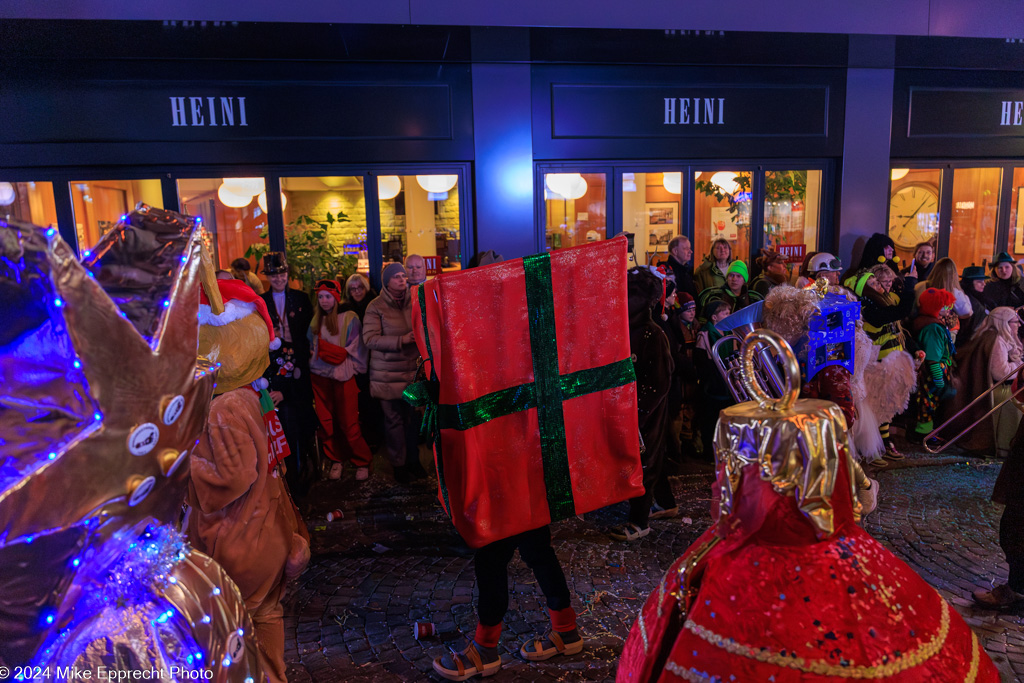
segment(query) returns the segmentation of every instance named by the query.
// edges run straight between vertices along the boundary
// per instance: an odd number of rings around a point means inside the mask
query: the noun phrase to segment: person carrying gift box
[[[549,524],[643,494],[634,374],[629,348],[626,297],[626,241],[624,237],[437,276],[415,290],[413,320],[425,378],[405,391],[406,400],[425,409],[423,428],[432,442],[438,474],[438,499],[464,541],[476,550],[474,563],[478,584],[478,625],[466,649],[434,660],[434,671],[452,681],[495,673],[502,666],[497,650],[508,599],[508,564],[517,548],[543,590],[552,622],[545,632],[519,646],[521,656],[533,662],[583,649],[566,580],[551,544]]]
[[[312,349],[310,365],[316,412],[320,423],[320,435],[325,455],[332,463],[329,475],[330,479],[339,479],[342,471],[341,453],[348,449],[356,466],[355,478],[358,482],[368,479],[372,454],[360,431],[358,405],[358,391],[355,374],[366,371],[368,352],[362,341],[361,328],[357,314],[352,310],[340,311],[341,291],[335,280],[321,280],[316,283],[317,308],[309,332]]]

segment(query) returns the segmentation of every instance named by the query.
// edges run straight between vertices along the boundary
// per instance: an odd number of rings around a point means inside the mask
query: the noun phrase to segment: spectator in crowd
[[[763,298],[772,288],[788,282],[789,276],[786,263],[786,257],[773,250],[762,249],[756,261],[760,271],[750,284],[750,288]]]
[[[503,261],[503,257],[493,250],[480,251],[472,257],[467,265],[467,269],[470,268],[483,266],[501,262]]]
[[[819,252],[809,260],[808,265],[809,281],[813,282],[820,278],[825,278],[829,283],[831,287],[839,284],[839,276],[843,269],[841,260],[826,252]]]
[[[310,348],[307,334],[314,312],[309,298],[304,291],[288,287],[289,269],[283,252],[270,252],[264,256],[263,269],[270,283],[271,290],[261,295],[266,304],[274,326],[276,335],[282,342],[281,348],[271,352],[270,363],[266,376],[269,381],[270,396],[274,400],[291,453],[286,460],[286,476],[291,491],[298,497],[303,498],[317,475],[318,457],[312,436],[317,426],[309,368]]]
[[[962,347],[956,354],[956,375],[960,388],[951,408],[954,412],[966,407],[972,400],[988,391],[988,400],[977,402],[957,420],[959,426],[950,429],[962,429],[968,427],[996,405],[1010,396],[1014,377],[1006,378],[1021,362],[1023,349],[1018,335],[1022,321],[1013,309],[1006,307],[996,307],[977,329],[971,341]],[[1021,417],[1020,411],[1010,403],[1006,403],[987,420],[983,420],[969,431],[959,445],[966,450],[979,454],[1005,458]]]
[[[726,283],[726,273],[732,260],[732,249],[730,243],[725,238],[717,238],[712,242],[711,252],[697,268],[694,273],[694,282],[697,293],[702,294],[704,290],[717,287],[723,287]]]
[[[424,258],[420,255],[416,254],[410,254],[405,261],[405,267],[408,274],[408,283],[410,287],[416,285],[423,284],[426,280],[426,266]]]
[[[728,267],[726,277],[726,285],[704,290],[701,294],[701,301],[705,318],[710,317],[707,311],[708,302],[716,299],[726,301],[734,313],[756,301],[760,301],[763,297],[756,292],[750,290],[747,286],[748,272],[746,264],[742,261],[734,260]]]
[[[991,310],[1001,306],[1017,308],[1024,304],[1024,286],[1018,266],[1010,255],[1004,251],[991,263],[992,275],[986,283],[982,292],[981,300],[987,309]]]
[[[648,524],[655,485],[660,477],[665,455],[665,439],[668,423],[668,397],[674,366],[667,337],[652,318],[652,307],[659,302],[662,292],[661,282],[648,268],[632,268],[628,274],[628,301],[630,346],[634,361],[641,437],[645,447],[642,454],[644,494],[629,501],[628,521],[622,526],[613,530],[610,535],[617,540],[635,541],[650,533]]]
[[[215,271],[215,275],[216,279],[221,280],[232,280],[236,279],[232,272],[227,270],[220,269]]]
[[[794,282],[795,286],[799,288],[804,288],[810,285],[812,281],[812,274],[809,268],[811,261],[821,252],[811,251],[806,253],[800,267],[796,278]]]
[[[911,268],[905,277],[900,280],[892,269],[884,263],[878,263],[869,270],[874,277],[867,280],[860,294],[861,306],[861,317],[864,331],[875,345],[879,347],[878,360],[883,360],[894,351],[905,351],[906,336],[900,322],[910,316],[916,299],[912,294],[917,283],[916,268]],[[889,460],[898,460],[904,457],[892,441],[890,433],[890,423],[886,422],[879,425],[880,435],[885,446],[884,459]]]
[[[919,375],[918,389],[915,396],[916,422],[913,432],[907,434],[907,439],[913,443],[923,443],[924,439],[934,428],[934,420],[941,403],[952,399],[957,394],[952,382],[953,347],[949,332],[940,317],[944,310],[951,309],[956,297],[951,293],[940,289],[930,288],[922,292],[918,300],[918,315],[911,320],[911,331],[926,356]]]
[[[856,271],[869,270],[880,264],[888,266],[895,274],[899,275],[901,258],[895,255],[895,244],[889,236],[883,233],[874,233],[866,242],[859,264]]]
[[[415,378],[419,354],[415,344],[411,319],[411,301],[405,268],[401,263],[390,262],[384,265],[381,275],[382,289],[380,295],[367,305],[363,323],[363,339],[371,353],[369,365],[371,395],[380,400],[384,416],[384,439],[386,456],[394,468],[394,477],[399,483],[408,484],[428,476],[419,459],[419,412],[402,398],[403,391]]]
[[[927,280],[930,275],[935,262],[935,250],[933,242],[928,241],[919,243],[915,247],[912,263],[916,265],[920,281]],[[909,264],[900,274],[906,274],[909,270]]]
[[[682,235],[677,235],[669,242],[669,256],[666,263],[674,275],[677,292],[687,292],[695,301],[698,295],[691,263],[693,254],[692,246],[688,238]]]
[[[378,294],[372,287],[368,279],[362,273],[354,273],[348,277],[345,283],[343,308],[354,311],[362,323],[366,309],[370,302],[377,298]]]
[[[972,317],[973,311],[971,303],[967,295],[960,286],[958,272],[952,259],[945,257],[935,262],[927,280],[918,283],[915,290],[915,297],[929,287],[946,290],[954,295],[955,301],[950,312],[943,316],[943,320],[950,332],[952,342],[956,345],[961,320]]]
[[[232,261],[231,266],[231,272],[233,277],[246,283],[258,294],[263,294],[265,290],[262,283],[255,274],[251,272],[251,267],[248,259],[241,257]]]
[[[958,339],[959,344],[967,344],[972,337],[974,332],[988,314],[988,310],[982,300],[983,293],[987,279],[983,267],[977,266],[969,266],[964,269],[960,282],[961,288],[967,296],[972,308],[972,315],[966,319],[962,319]]]
[[[1000,471],[992,492],[992,501],[1005,506],[999,523],[999,544],[1004,553],[1008,567],[1008,582],[995,585],[992,589],[974,591],[974,600],[984,607],[1001,610],[1024,604],[1024,488],[1019,483],[1024,480],[1024,422],[1021,422],[1007,458]]]
[[[356,373],[366,373],[368,353],[361,336],[361,325],[356,313],[350,310],[339,311],[342,291],[335,280],[321,280],[316,285],[317,306],[310,328],[312,347],[310,366],[316,413],[320,424],[319,432],[324,453],[331,465],[329,479],[339,479],[342,472],[342,455],[347,453],[356,467],[355,479],[360,482],[368,479],[372,454],[361,433],[358,409],[358,389],[355,378]]]
[[[694,357],[699,329],[696,317],[696,301],[685,292],[678,295],[679,309],[679,325],[683,342],[682,352],[679,356],[679,374],[681,382],[682,405],[679,415],[679,427],[680,455],[693,460],[701,450],[696,422],[696,407],[699,401],[698,375]],[[660,487],[655,488],[655,504],[663,510],[668,498],[660,494]]]
[[[716,299],[709,302],[706,308],[707,321],[698,333],[694,353],[694,361],[702,396],[697,413],[697,418],[701,439],[701,458],[706,461],[714,461],[713,442],[714,432],[719,412],[724,408],[735,403],[729,388],[714,362],[712,355],[715,343],[725,335],[715,326],[730,315],[732,311],[729,302]],[[723,343],[723,347],[718,352],[723,355],[733,352],[731,343]]]

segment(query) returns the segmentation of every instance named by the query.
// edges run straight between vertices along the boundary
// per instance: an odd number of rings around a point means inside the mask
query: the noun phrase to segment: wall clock
[[[908,183],[898,188],[891,196],[889,210],[889,236],[899,248],[913,249],[916,244],[934,239],[938,231],[938,196],[933,186],[921,183]]]

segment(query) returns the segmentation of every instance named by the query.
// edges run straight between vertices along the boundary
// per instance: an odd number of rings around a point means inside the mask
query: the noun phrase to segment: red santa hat
[[[275,350],[281,347],[281,340],[275,337],[274,327],[265,302],[248,284],[241,280],[216,280],[224,305],[224,311],[216,316],[211,312],[210,302],[204,289],[200,288],[200,307],[199,316],[200,324],[222,326],[255,312],[261,316],[267,327],[270,341],[269,346],[270,350]]]

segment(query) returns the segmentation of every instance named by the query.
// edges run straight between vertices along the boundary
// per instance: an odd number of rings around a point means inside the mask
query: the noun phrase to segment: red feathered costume
[[[856,524],[858,507],[850,481],[863,476],[846,452],[845,423],[838,408],[826,401],[800,400],[790,410],[773,413],[750,402],[724,410],[716,434],[718,477],[715,488],[716,523],[670,567],[660,587],[650,595],[631,631],[620,660],[617,682],[678,681],[773,682],[868,680],[938,682],[999,682],[998,672],[969,627],[932,587]]]

